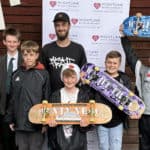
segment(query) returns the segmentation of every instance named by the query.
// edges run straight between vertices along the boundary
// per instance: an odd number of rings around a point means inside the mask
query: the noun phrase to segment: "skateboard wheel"
[[[94,69],[95,71],[99,71],[100,69],[100,68],[96,66]]]
[[[43,104],[48,104],[48,101],[47,100],[43,100],[42,103]]]
[[[143,14],[139,12],[137,13],[136,14],[137,17],[141,17],[142,15]]]
[[[95,100],[90,100],[89,103],[95,104]]]
[[[41,122],[43,123],[47,120],[45,118],[42,118]]]
[[[119,110],[123,110],[123,106],[119,105],[118,108]]]
[[[90,84],[90,80],[86,80],[88,79],[84,80],[85,84]]]
[[[95,119],[94,118],[90,118],[90,122],[93,123],[95,122]]]
[[[130,97],[134,96],[134,94],[135,93],[131,92],[129,94]]]
[[[131,102],[128,107],[129,110],[132,111],[137,111],[139,109],[139,105],[137,101],[133,101],[135,102]]]

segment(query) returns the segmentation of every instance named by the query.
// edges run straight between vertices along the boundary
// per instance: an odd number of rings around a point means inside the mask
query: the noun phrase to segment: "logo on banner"
[[[99,35],[93,35],[92,38],[94,41],[98,41],[99,39]]]
[[[95,35],[97,34],[93,35],[92,34],[91,38],[93,41],[100,44],[101,43],[109,43],[107,42],[112,43],[118,43],[120,37],[117,35],[111,35],[107,34]]]
[[[74,25],[78,23],[78,19],[76,18],[72,18],[71,21],[73,25],[74,23]]]
[[[56,1],[50,1],[49,3],[51,7],[55,7],[56,3]]]
[[[93,4],[96,9],[99,9],[101,5],[100,3],[95,3]]]
[[[50,39],[53,40],[55,39],[56,35],[57,34],[54,34],[50,33],[49,36]]]

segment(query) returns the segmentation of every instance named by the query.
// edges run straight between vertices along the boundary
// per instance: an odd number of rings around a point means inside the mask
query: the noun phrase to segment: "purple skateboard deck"
[[[117,107],[124,112],[129,115],[138,115],[143,113],[145,109],[145,106],[142,100],[131,91],[128,89],[123,85],[116,80],[114,79],[105,72],[100,70],[101,69],[93,64],[89,63],[88,63],[81,68],[81,76],[83,83],[87,84],[94,89],[99,92]]]
[[[124,20],[123,25],[123,33],[127,36],[131,36],[146,37],[150,37],[150,16],[142,16],[142,14],[141,13],[137,13],[137,15],[135,16],[128,17],[128,18]]]

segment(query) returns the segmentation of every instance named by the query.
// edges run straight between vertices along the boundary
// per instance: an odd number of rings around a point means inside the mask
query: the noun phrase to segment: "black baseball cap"
[[[63,12],[60,12],[56,14],[54,18],[53,22],[62,21],[70,23],[70,19],[68,15],[69,14],[67,14]]]

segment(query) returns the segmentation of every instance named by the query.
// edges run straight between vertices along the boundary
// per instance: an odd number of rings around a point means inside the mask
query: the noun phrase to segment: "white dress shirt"
[[[12,56],[7,53],[7,68],[8,70],[8,65],[10,60],[12,59],[10,58],[14,58],[13,63],[13,73],[18,67],[18,54],[19,56],[18,52],[18,50],[14,56]]]

